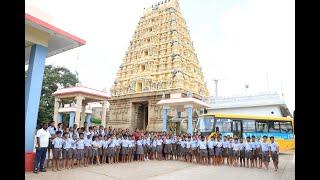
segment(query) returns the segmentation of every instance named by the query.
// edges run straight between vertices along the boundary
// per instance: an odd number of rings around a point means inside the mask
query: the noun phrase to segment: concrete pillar
[[[57,124],[60,123],[62,123],[62,116],[63,114],[62,113],[58,113],[57,118]],[[56,127],[57,127],[57,126],[56,125]]]
[[[75,112],[70,112],[69,116],[70,114],[69,123],[69,128],[72,128],[74,124],[75,120]]]
[[[80,124],[82,124],[78,127],[83,127],[83,125],[85,121],[86,113],[85,114],[86,106],[85,108],[86,104],[84,102],[82,105],[81,113]]]
[[[42,85],[43,77],[45,66],[45,61],[47,54],[47,47],[40,45],[33,45],[31,48],[28,71],[27,79],[25,87],[25,152],[32,152],[34,148],[34,138],[36,129],[40,98]]]
[[[54,110],[54,114],[53,119],[55,122],[55,127],[57,127],[58,123],[58,116],[59,112],[58,111],[60,107],[60,105],[61,99],[60,99],[56,97],[55,96]]]
[[[87,114],[86,119],[86,121],[89,128],[91,125],[91,117],[92,115],[91,114]]]
[[[191,105],[187,105],[183,106],[187,109],[188,118],[187,131],[187,132],[191,134],[193,133],[192,118],[193,106]]]
[[[162,113],[162,121],[163,119],[162,127],[162,131],[165,132],[167,131],[167,116],[169,108],[168,106],[163,106]]]
[[[80,127],[80,119],[82,108],[82,102],[85,98],[82,96],[78,96],[74,99],[76,99],[76,109],[75,118],[75,122],[73,123],[77,124],[77,127]]]
[[[106,126],[106,120],[107,106],[107,101],[103,101],[102,104],[102,113],[101,126],[102,124],[105,128]]]

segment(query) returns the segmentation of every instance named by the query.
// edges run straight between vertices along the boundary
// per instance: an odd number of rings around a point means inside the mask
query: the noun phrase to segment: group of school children
[[[59,125],[57,129],[52,126],[48,128],[51,135],[51,139],[48,150],[48,155],[52,150],[52,165],[53,171],[64,169],[70,169],[76,167],[87,167],[91,165],[110,164],[122,162],[122,163],[131,162],[135,160],[139,161],[156,160],[178,160],[193,163],[199,163],[205,165],[224,165],[257,168],[262,168],[262,163],[268,169],[271,156],[276,172],[278,169],[278,163],[279,147],[273,137],[269,137],[271,142],[267,142],[267,136],[263,137],[262,142],[260,138],[250,137],[246,137],[245,141],[241,138],[234,138],[227,136],[207,137],[195,135],[192,136],[187,134],[173,135],[163,132],[162,133],[152,132],[141,133],[138,137],[126,131],[121,132],[101,127],[98,130],[97,127],[79,128],[75,130],[71,128],[63,128]],[[133,158],[136,154],[137,158]]]

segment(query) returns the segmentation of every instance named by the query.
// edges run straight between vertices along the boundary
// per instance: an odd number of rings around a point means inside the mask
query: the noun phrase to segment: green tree
[[[52,120],[53,119],[54,107],[54,98],[52,95],[58,88],[59,86],[63,88],[74,86],[79,82],[78,77],[78,73],[73,73],[68,69],[64,67],[58,67],[50,65],[49,65],[45,67],[44,76],[42,86],[40,102],[39,109],[37,125],[43,122],[48,122]]]

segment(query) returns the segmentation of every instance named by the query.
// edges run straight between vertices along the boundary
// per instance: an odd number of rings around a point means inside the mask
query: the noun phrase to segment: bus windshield
[[[198,122],[196,129],[200,131],[201,132],[211,132],[213,130],[214,118],[209,116],[204,116],[206,117],[199,117]]]

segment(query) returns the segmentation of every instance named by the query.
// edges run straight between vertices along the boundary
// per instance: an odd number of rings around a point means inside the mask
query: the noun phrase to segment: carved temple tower
[[[145,9],[143,14],[137,26],[122,63],[119,68],[114,84],[111,89],[110,110],[110,119],[107,126],[135,129],[135,128],[158,131],[161,131],[162,122],[161,115],[162,107],[155,104],[164,96],[169,97],[171,93],[179,93],[186,94],[190,91],[195,98],[201,99],[208,96],[208,91],[205,83],[203,74],[184,19],[181,14],[178,0],[166,0]]]

